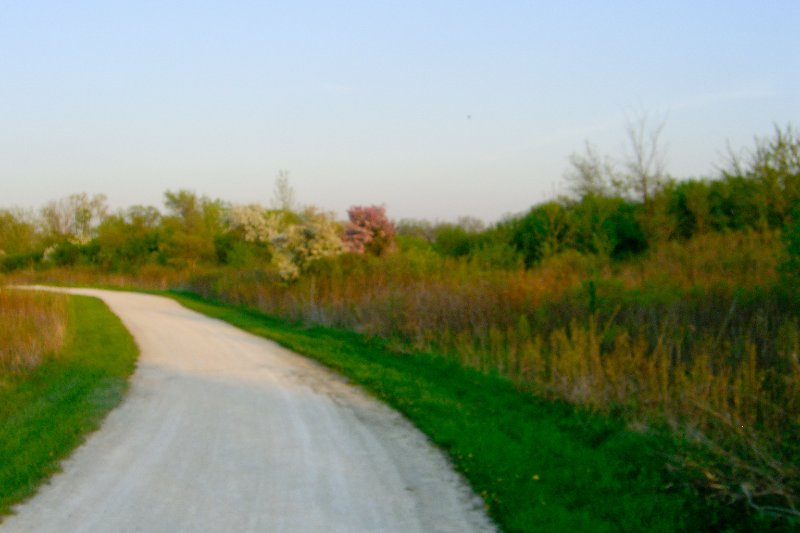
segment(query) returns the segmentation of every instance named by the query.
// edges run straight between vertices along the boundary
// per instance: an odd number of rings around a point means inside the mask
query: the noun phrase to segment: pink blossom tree
[[[395,232],[392,224],[386,216],[385,206],[353,206],[348,210],[349,222],[344,229],[343,241],[349,250],[356,253],[370,253],[379,257],[393,248]]]

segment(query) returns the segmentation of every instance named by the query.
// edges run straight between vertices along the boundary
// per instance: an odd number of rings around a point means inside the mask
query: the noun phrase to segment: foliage
[[[773,137],[769,139],[756,139],[756,145],[749,155],[749,160],[744,168],[738,162],[734,167],[738,174],[753,180],[759,184],[766,220],[770,227],[780,227],[786,220],[800,200],[800,136],[790,125],[783,129],[776,126]]]
[[[97,245],[99,246],[98,263],[107,270],[132,272],[145,264],[158,261],[161,239],[160,227],[162,216],[154,207],[134,206],[125,211],[106,217],[98,227]]]
[[[781,270],[785,278],[791,285],[794,289],[800,289],[800,203],[795,210],[794,215],[791,220],[787,223],[782,233],[785,250],[785,255],[781,266]]]
[[[165,196],[165,204],[169,213],[163,217],[161,224],[162,231],[160,236],[159,245],[160,256],[164,262],[179,267],[193,268],[200,264],[213,261],[216,256],[214,245],[214,237],[223,231],[223,223],[227,205],[219,200],[212,200],[206,197],[199,197],[191,191],[182,190],[177,192],[166,191]]]
[[[308,269],[314,262],[324,258],[338,255],[344,251],[344,245],[340,237],[341,230],[331,214],[322,212],[312,207],[305,208],[300,214],[287,211],[266,210],[258,205],[236,206],[231,212],[231,226],[245,241],[257,245],[268,252],[271,264],[277,270],[279,277],[285,281],[293,280]],[[266,257],[265,252],[253,253]]]
[[[340,236],[341,230],[338,224],[334,221],[332,214],[321,212],[310,206],[302,212],[298,223],[290,226],[278,249],[283,254],[290,260],[295,269],[292,277],[307,270],[313,263],[321,259],[338,255],[344,252],[345,248]]]
[[[384,206],[353,206],[348,211],[349,222],[345,227],[342,239],[349,250],[356,253],[369,253],[376,256],[380,256],[393,249],[395,232],[393,225],[386,216]]]
[[[31,220],[32,218],[29,214],[18,210],[0,209],[0,258],[26,254],[37,247],[37,239],[35,223]]]
[[[522,257],[526,266],[532,266],[543,259],[556,254],[568,247],[573,240],[573,229],[569,223],[567,208],[560,202],[552,201],[533,208],[523,217],[511,222],[511,243]]]
[[[107,212],[106,198],[103,194],[90,197],[85,193],[71,195],[60,200],[50,202],[42,209],[41,213],[45,237],[50,243],[64,240],[68,240],[76,244],[85,244],[95,235],[94,230],[96,226],[105,216]]]

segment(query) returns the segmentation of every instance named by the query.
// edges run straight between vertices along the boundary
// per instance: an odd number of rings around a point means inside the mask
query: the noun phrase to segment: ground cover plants
[[[35,293],[0,288],[0,322],[11,301],[17,311],[31,317],[38,317],[42,301],[46,307],[54,306],[64,313],[63,342],[55,345],[44,342],[34,365],[7,367],[0,371],[0,487],[0,516],[10,512],[12,505],[33,494],[41,482],[58,470],[60,461],[83,441],[87,433],[96,429],[104,416],[120,402],[127,387],[127,380],[133,370],[138,350],[133,340],[117,318],[102,302],[93,298]],[[9,338],[15,333],[0,328],[4,336],[3,349],[16,346]],[[21,309],[18,301],[35,302]],[[25,361],[31,361],[30,352],[25,352]],[[51,335],[47,330],[37,330],[42,335]],[[22,333],[27,337],[31,333],[23,328]]]

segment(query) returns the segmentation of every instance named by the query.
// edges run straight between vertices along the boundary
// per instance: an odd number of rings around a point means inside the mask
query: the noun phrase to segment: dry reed
[[[42,362],[44,358],[56,352],[62,345],[65,339],[67,320],[67,310],[64,296],[53,294],[0,288],[0,378],[29,371]]]

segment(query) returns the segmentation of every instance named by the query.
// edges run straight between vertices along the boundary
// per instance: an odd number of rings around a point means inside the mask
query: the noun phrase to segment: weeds
[[[57,295],[14,290],[0,288],[0,377],[28,372],[37,366],[49,355],[57,352],[64,342],[66,332],[67,312],[63,296]]]

